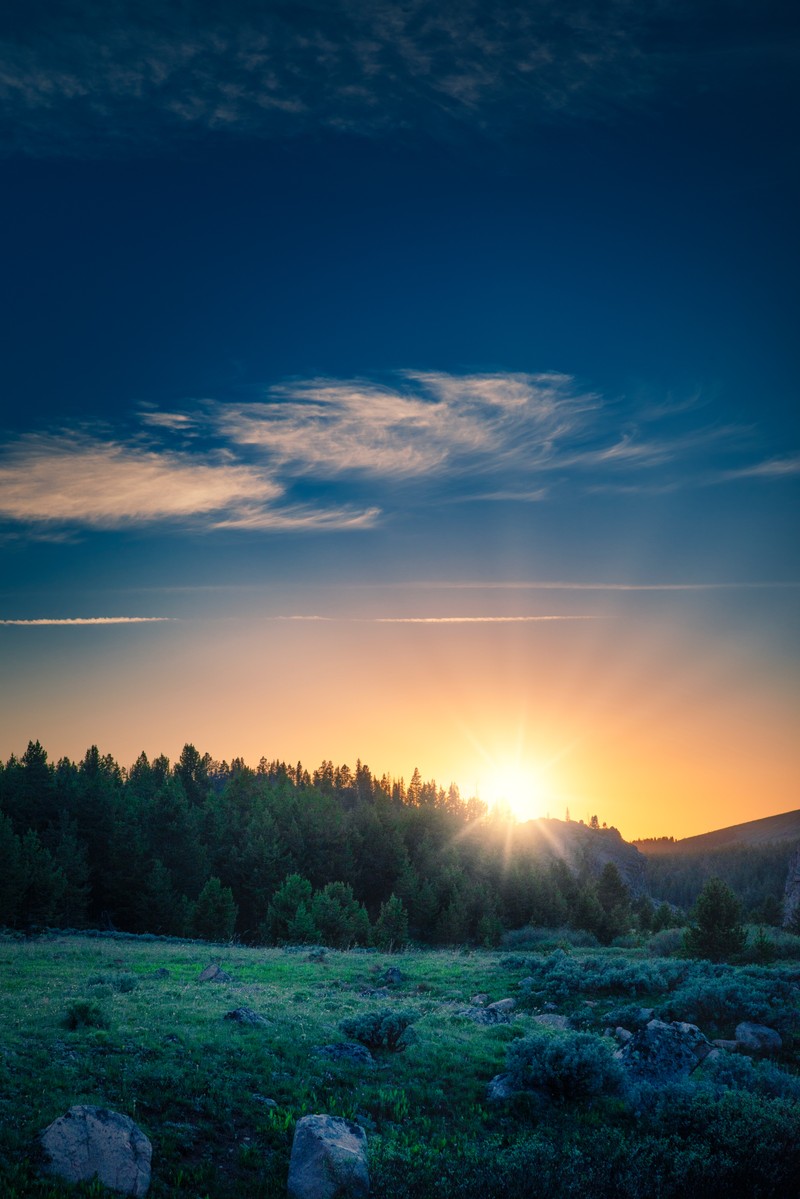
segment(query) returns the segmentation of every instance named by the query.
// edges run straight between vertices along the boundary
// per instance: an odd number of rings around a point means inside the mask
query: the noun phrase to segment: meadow
[[[315,947],[254,948],[157,938],[55,933],[33,938],[10,933],[0,940],[0,1195],[52,1199],[77,1192],[40,1174],[38,1133],[76,1102],[110,1108],[131,1116],[153,1143],[153,1199],[267,1199],[284,1195],[294,1126],[302,1115],[319,1111],[356,1120],[368,1134],[372,1194],[378,1199],[423,1197],[566,1196],[783,1196],[793,1193],[800,1177],[800,966],[796,960],[736,966],[650,954],[646,948],[579,948],[567,943],[485,950],[340,951]],[[764,1061],[724,1052],[685,1079],[660,1086],[625,1087],[608,1065],[617,1043],[603,1031],[616,1025],[635,1027],[644,1007],[663,1019],[695,1021],[709,1038],[730,1038],[740,1020],[758,1020],[781,1031],[783,1051]],[[560,1050],[562,1087],[491,1101],[486,1094],[491,1079],[522,1061],[529,1047]],[[374,1065],[318,1051],[362,1036],[371,1023]],[[489,1003],[513,997],[516,1006],[493,1023],[479,1015]],[[200,974],[214,963],[228,978],[201,982]],[[225,1017],[239,1008],[262,1018],[253,1024]],[[96,1183],[77,1188],[78,1194],[104,1195]],[[598,1083],[590,1068],[602,1060],[605,1073]],[[397,1044],[380,1027],[402,1033]]]

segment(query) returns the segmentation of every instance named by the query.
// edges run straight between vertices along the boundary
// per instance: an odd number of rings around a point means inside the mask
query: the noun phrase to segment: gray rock
[[[750,1022],[742,1022],[736,1027],[735,1034],[736,1041],[739,1047],[753,1053],[768,1053],[779,1052],[782,1047],[782,1038],[776,1030],[766,1026]]]
[[[489,1026],[499,1024],[510,1023],[510,1013],[506,1010],[491,1006],[484,1008],[476,1006],[461,1010],[456,1014],[471,1020],[476,1024]]]
[[[723,1039],[714,1039],[711,1043],[716,1049],[731,1052],[737,1052],[740,1048],[740,1044],[737,1040]]]
[[[618,1043],[622,1046],[632,1040],[634,1034],[629,1030],[622,1027],[623,1026],[619,1026],[614,1030],[613,1034]]]
[[[254,1093],[252,1096],[253,1100],[261,1104],[269,1110],[274,1110],[278,1109],[279,1105],[277,1101],[270,1097],[264,1096],[259,1093]]]
[[[198,981],[203,982],[209,981],[219,983],[229,982],[232,981],[231,976],[224,972],[219,965],[212,963],[203,970],[198,977]]]
[[[493,1077],[488,1084],[486,1096],[487,1102],[494,1103],[499,1103],[504,1102],[512,1098],[517,1092],[511,1080],[511,1075],[508,1073],[502,1073]]]
[[[314,1047],[312,1052],[318,1056],[324,1057],[330,1060],[339,1062],[343,1061],[375,1069],[375,1061],[369,1049],[365,1046],[356,1042],[341,1042],[327,1045]]]
[[[119,1113],[87,1105],[75,1105],[63,1116],[51,1123],[41,1136],[47,1171],[71,1183],[90,1181],[96,1176],[103,1186],[138,1199],[146,1195],[151,1175],[152,1146],[147,1138],[130,1118]]]
[[[552,1013],[544,1013],[533,1016],[533,1022],[543,1027],[558,1030],[566,1030],[572,1027],[569,1017],[562,1014]]]
[[[379,976],[378,981],[385,986],[395,986],[400,984],[404,981],[404,977],[402,973],[396,966],[389,967]]]
[[[346,1120],[325,1115],[311,1115],[300,1119],[296,1125],[289,1167],[288,1192],[290,1199],[368,1199],[369,1187],[366,1147],[366,1134],[361,1126]]]
[[[654,1019],[634,1034],[628,1042],[618,1050],[616,1054],[632,1081],[659,1084],[686,1078],[707,1055],[711,1048],[709,1042],[696,1026],[680,1022],[667,1023]]]
[[[488,1003],[489,999],[488,993],[479,993],[473,996],[472,996],[469,1002],[473,1005],[483,1007]]]
[[[505,998],[488,1004],[486,1010],[507,1013],[512,1012],[516,1007],[516,1000],[512,998]]]
[[[240,1007],[230,1011],[225,1014],[224,1019],[246,1025],[264,1025],[268,1023],[266,1018],[248,1007]]]

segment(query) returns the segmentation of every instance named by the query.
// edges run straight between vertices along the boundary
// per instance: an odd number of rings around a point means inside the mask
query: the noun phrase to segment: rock
[[[558,1030],[566,1030],[572,1027],[569,1017],[562,1014],[552,1013],[544,1013],[533,1017],[533,1022],[543,1027]]]
[[[723,1039],[714,1039],[711,1043],[716,1049],[731,1052],[736,1052],[740,1049],[740,1044],[737,1040]]]
[[[619,1026],[614,1030],[613,1034],[615,1038],[620,1045],[623,1045],[627,1043],[632,1039],[634,1034],[629,1030]]]
[[[342,1042],[321,1046],[317,1046],[311,1051],[316,1055],[324,1057],[330,1060],[339,1062],[343,1061],[371,1068],[375,1068],[375,1061],[369,1049],[365,1046],[356,1042]]]
[[[483,1007],[488,1003],[489,999],[488,993],[479,993],[470,998],[471,1005]]]
[[[508,1014],[516,1008],[516,1001],[512,998],[505,998],[498,1001],[488,1004],[486,1010],[500,1012]]]
[[[151,1172],[152,1146],[147,1138],[130,1118],[119,1113],[87,1105],[75,1105],[63,1116],[57,1119],[42,1132],[41,1141],[47,1163],[47,1171],[71,1183],[90,1181],[96,1176],[102,1185],[135,1198],[145,1196],[149,1187]]]
[[[198,977],[198,981],[203,982],[210,981],[212,982],[223,983],[232,981],[231,976],[222,970],[218,964],[211,964],[202,971]]]
[[[288,1193],[291,1199],[368,1199],[370,1185],[367,1165],[366,1134],[361,1126],[340,1118],[317,1114],[301,1118],[296,1125],[289,1166]]]
[[[278,1102],[273,1098],[264,1096],[258,1093],[253,1093],[252,1097],[254,1101],[264,1106],[269,1110],[276,1110],[279,1106]]]
[[[502,1073],[493,1077],[488,1084],[486,1096],[487,1102],[496,1103],[504,1102],[512,1098],[517,1092],[511,1080],[511,1075],[508,1073]]]
[[[402,972],[395,966],[388,967],[379,977],[377,981],[386,986],[395,986],[401,984],[404,979]]]
[[[736,1027],[735,1034],[736,1041],[739,1048],[754,1053],[766,1053],[779,1052],[782,1047],[782,1038],[776,1030],[766,1026],[750,1022],[742,1022]]]
[[[241,1007],[231,1010],[225,1014],[224,1019],[247,1025],[264,1025],[268,1023],[267,1019],[250,1008],[246,1007]]]
[[[618,1050],[616,1055],[633,1081],[644,1081],[656,1084],[679,1080],[687,1077],[707,1055],[711,1047],[706,1038],[696,1026],[680,1022],[667,1023],[654,1019],[634,1034],[628,1042]]]
[[[456,1014],[467,1018],[478,1024],[487,1026],[510,1022],[510,1014],[507,1010],[495,1008],[491,1005],[485,1008],[475,1006],[461,1010]]]

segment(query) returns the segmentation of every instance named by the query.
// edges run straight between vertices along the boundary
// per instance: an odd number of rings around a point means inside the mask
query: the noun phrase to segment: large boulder
[[[762,1054],[767,1053],[780,1052],[782,1045],[782,1038],[777,1031],[767,1026],[750,1022],[742,1022],[736,1027],[735,1034],[736,1041],[739,1048],[748,1052]]]
[[[654,1019],[636,1033],[618,1050],[616,1055],[632,1081],[653,1083],[657,1085],[686,1078],[695,1069],[711,1050],[711,1045],[696,1025],[680,1022],[667,1023]]]
[[[90,1181],[96,1176],[105,1187],[138,1198],[146,1195],[150,1183],[152,1148],[149,1140],[129,1117],[119,1113],[87,1105],[75,1105],[63,1116],[58,1118],[45,1129],[41,1136],[47,1171],[71,1183]]]
[[[290,1199],[367,1199],[370,1185],[367,1165],[366,1134],[362,1127],[344,1119],[318,1114],[301,1118],[296,1125],[289,1167],[288,1192]]]

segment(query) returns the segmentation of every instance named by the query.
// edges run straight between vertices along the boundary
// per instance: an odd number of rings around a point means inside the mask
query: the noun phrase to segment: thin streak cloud
[[[587,621],[601,618],[589,615],[547,615],[487,616],[383,617],[338,617],[315,615],[272,616],[273,620],[297,622],[349,623],[366,624],[466,624],[564,622]]]
[[[129,616],[125,617],[95,617],[61,618],[13,619],[0,619],[0,625],[32,627],[37,626],[85,626],[137,624],[173,622],[179,618],[165,617],[144,617]]]

